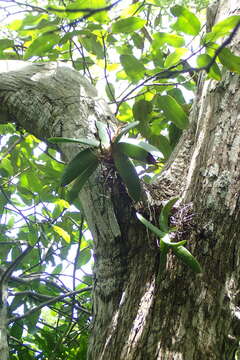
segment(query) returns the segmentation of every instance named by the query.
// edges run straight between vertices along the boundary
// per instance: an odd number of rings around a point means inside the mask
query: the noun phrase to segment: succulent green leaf
[[[160,109],[162,110],[168,121],[172,121],[175,125],[181,129],[185,129],[188,128],[189,124],[188,116],[187,115],[182,108],[177,102],[174,98],[168,95],[165,95],[161,96],[157,96],[157,103]]]
[[[135,160],[136,160],[151,164],[155,164],[156,162],[154,158],[151,154],[151,153],[147,151],[143,148],[140,146],[126,142],[120,142],[115,145],[115,147],[116,149],[129,157]]]
[[[52,143],[58,144],[59,143],[78,143],[86,145],[93,147],[99,147],[100,143],[98,140],[93,139],[81,138],[77,139],[73,138],[53,137],[52,138],[48,138],[48,141]]]
[[[186,8],[182,6],[178,5],[175,6],[171,8],[171,12],[174,16],[178,17],[178,19],[174,25],[172,27],[174,30],[182,32],[191,35],[195,36],[199,33],[201,28],[201,24],[198,18],[191,12]]]
[[[89,178],[97,168],[99,164],[99,163],[97,160],[93,162],[80,174],[82,175],[78,176],[73,185],[71,189],[68,194],[68,199],[70,203],[74,202],[74,201],[78,196],[79,193],[82,189],[84,185],[87,181]]]
[[[92,149],[88,148],[78,153],[70,162],[66,167],[63,173],[61,180],[61,186],[64,186],[68,184],[75,179],[83,172],[84,172],[89,165],[98,162],[98,159],[96,154]]]
[[[160,230],[160,229],[155,226],[145,218],[139,213],[136,213],[137,218],[150,230],[155,233],[158,237],[163,238],[165,234],[165,233]]]
[[[218,57],[221,63],[228,69],[233,72],[240,74],[240,57],[233,54],[228,48],[223,48],[218,56]]]
[[[113,154],[112,152],[114,162],[117,170],[119,174],[127,188],[129,194],[132,199],[136,202],[140,200],[141,194],[141,190],[140,181],[137,173],[132,163],[128,158],[127,156],[123,154],[119,151],[118,150],[116,146],[114,146],[113,149]]]
[[[139,121],[135,121],[130,123],[126,126],[122,128],[122,129],[118,134],[115,139],[114,142],[115,143],[119,142],[122,136],[130,131],[130,130],[139,125]]]
[[[177,242],[172,242],[170,238],[168,233],[164,235],[161,239],[162,243],[163,243],[170,248],[176,248],[185,244],[186,244],[186,240],[184,240]]]
[[[122,65],[125,72],[128,76],[133,82],[136,82],[144,78],[145,72],[146,71],[144,66],[142,62],[132,55],[121,55],[120,57],[120,61]]]
[[[140,29],[146,24],[146,20],[142,19],[138,17],[130,17],[128,18],[119,20],[115,22],[112,26],[112,32],[115,33],[129,33],[134,32]]]
[[[198,273],[203,272],[199,263],[191,253],[183,246],[177,246],[179,247],[175,247],[172,249],[177,258],[178,258],[184,263],[191,268],[194,272]]]
[[[153,38],[152,47],[155,49],[157,49],[163,45],[167,43],[167,44],[176,48],[178,48],[184,46],[185,42],[184,38],[181,36],[174,34],[162,32],[158,32],[160,33],[153,34]]]
[[[160,213],[159,220],[159,225],[160,229],[164,232],[168,232],[169,230],[169,224],[168,226],[169,220],[169,215],[174,205],[178,199],[179,198],[174,198],[170,200],[169,200],[165,206],[162,209]]]
[[[105,148],[108,148],[110,145],[110,136],[108,128],[106,124],[100,121],[97,121],[95,122],[98,133],[98,134],[100,141],[101,145]]]

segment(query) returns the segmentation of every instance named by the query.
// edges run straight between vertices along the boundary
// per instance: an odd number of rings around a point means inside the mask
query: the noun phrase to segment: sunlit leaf
[[[167,43],[167,44],[176,48],[182,47],[185,43],[184,37],[174,34],[162,32],[160,32],[158,33],[153,34],[153,38],[152,47],[156,49],[163,45]]]
[[[146,20],[136,17],[128,17],[130,18],[122,19],[121,19],[113,23],[112,28],[112,32],[115,33],[130,33],[136,31],[140,29],[146,24]]]
[[[62,228],[56,225],[54,225],[52,226],[54,231],[68,243],[70,243],[71,238],[69,234]]]
[[[52,34],[44,34],[35,39],[28,48],[24,56],[24,59],[28,59],[34,56],[38,56],[45,55],[46,52],[53,48],[53,46],[54,46],[58,44],[60,40],[60,36],[59,35],[55,33],[50,33]]]
[[[175,5],[175,6],[171,8],[171,13],[179,19],[176,22],[172,27],[174,30],[182,32],[191,35],[195,36],[199,33],[201,28],[201,24],[198,18],[190,11],[186,8],[182,6],[178,5]]]
[[[179,63],[183,56],[188,50],[184,48],[180,48],[178,49],[177,49],[172,53],[169,54],[166,59],[163,66],[167,68],[177,64],[178,63]]]

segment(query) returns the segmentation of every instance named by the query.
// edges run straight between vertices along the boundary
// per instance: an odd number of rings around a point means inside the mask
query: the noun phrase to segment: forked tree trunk
[[[181,360],[232,359],[240,338],[240,294],[239,290],[240,270],[240,247],[239,243],[240,225],[240,87],[239,76],[227,72],[221,82],[208,80],[200,84],[191,117],[191,128],[184,133],[173,155],[158,181],[147,190],[149,201],[134,205],[128,196],[122,183],[116,175],[103,166],[91,179],[80,196],[85,214],[94,238],[95,274],[93,318],[92,334],[89,346],[89,360]],[[94,136],[96,118],[108,122],[115,131],[117,123],[88,84],[74,70],[53,66],[33,65],[24,70],[0,74],[1,120],[16,122],[43,140],[51,136]],[[179,237],[188,239],[188,246],[202,265],[203,273],[196,276],[189,268],[180,264],[170,253],[165,272],[159,272],[159,253],[156,240],[137,220],[135,214],[137,209],[153,221],[157,218],[160,202],[173,196],[181,196],[175,218],[179,228]],[[218,19],[235,14],[238,2],[221,0],[219,7]],[[66,160],[70,160],[77,149],[70,145],[61,147]],[[239,39],[239,33],[233,44],[236,52]]]

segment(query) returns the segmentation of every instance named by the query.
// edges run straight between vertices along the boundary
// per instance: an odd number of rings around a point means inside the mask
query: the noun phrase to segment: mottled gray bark
[[[231,359],[240,337],[239,310],[239,251],[240,215],[239,211],[240,137],[240,110],[239,106],[240,90],[239,76],[227,72],[220,83],[210,80],[202,83],[198,90],[197,99],[192,112],[190,129],[185,132],[161,177],[146,192],[148,203],[133,204],[118,177],[103,166],[92,178],[80,195],[85,214],[94,238],[95,273],[94,298],[94,316],[91,340],[89,346],[89,360],[125,359],[130,360],[172,360]],[[96,130],[95,123],[96,118],[108,122],[114,131],[116,127],[116,121],[91,87],[73,70],[55,66],[32,65],[23,71],[0,74],[0,111],[5,114],[0,118],[6,121],[14,121],[43,140],[51,136],[79,137],[86,136],[93,137]],[[203,266],[203,273],[197,276],[189,269],[169,254],[166,273],[159,273],[159,254],[156,241],[137,220],[135,216],[136,208],[154,221],[157,216],[161,202],[173,196],[180,196],[178,218],[179,236],[188,239],[188,246]],[[216,15],[217,19],[230,15],[238,6],[229,1],[221,1],[219,9],[224,9]],[[65,159],[69,161],[79,149],[71,145],[61,147]],[[233,46],[240,40],[236,36]]]

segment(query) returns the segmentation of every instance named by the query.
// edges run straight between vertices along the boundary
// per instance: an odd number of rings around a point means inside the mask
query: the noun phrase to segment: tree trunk
[[[157,182],[146,190],[148,202],[133,204],[118,176],[103,165],[92,177],[80,195],[83,209],[94,238],[95,275],[92,335],[89,346],[88,360],[126,359],[131,360],[170,360],[232,359],[240,337],[239,287],[240,273],[240,248],[238,241],[240,230],[239,192],[240,166],[240,85],[239,76],[227,72],[221,82],[209,80],[200,83],[191,117],[191,127],[183,135],[169,162]],[[72,69],[50,65],[32,65],[19,71],[0,74],[0,121],[13,121],[43,140],[51,136],[76,137],[94,137],[96,118],[107,122],[114,132],[118,124],[105,104],[97,95],[91,85]],[[162,202],[173,196],[180,197],[173,219],[177,224],[179,238],[188,240],[188,246],[203,268],[202,274],[196,276],[189,268],[180,264],[172,254],[168,255],[167,268],[163,273],[159,269],[159,253],[156,240],[136,218],[136,209],[154,222]],[[236,14],[236,10],[230,1],[220,1],[217,19]],[[71,145],[60,146],[64,157],[68,162],[79,149]],[[239,33],[233,45],[236,51],[239,40]]]

